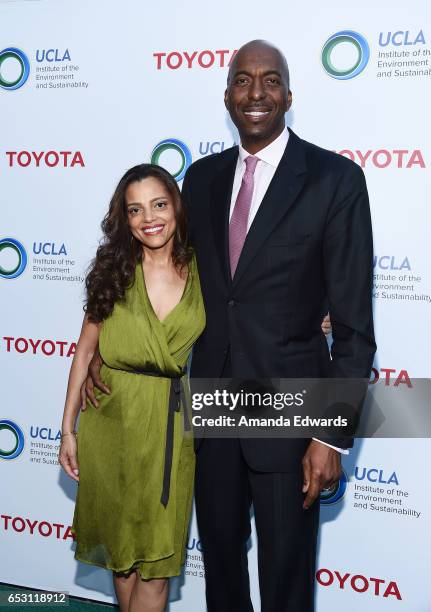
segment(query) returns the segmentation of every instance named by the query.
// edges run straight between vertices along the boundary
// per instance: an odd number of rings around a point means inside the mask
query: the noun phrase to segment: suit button
[[[236,303],[235,302],[234,300],[229,300],[228,302],[228,306],[230,307],[234,307]]]

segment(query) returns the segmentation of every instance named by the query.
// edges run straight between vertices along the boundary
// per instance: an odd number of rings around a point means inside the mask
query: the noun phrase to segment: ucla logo
[[[327,74],[336,79],[343,80],[351,79],[359,75],[365,68],[369,60],[370,54],[370,50],[367,40],[360,34],[350,30],[343,30],[332,35],[324,44],[321,55],[322,64]],[[333,51],[341,44],[347,44],[356,49],[355,59],[352,59],[349,65],[343,67],[337,66],[333,59]]]
[[[11,432],[15,440],[9,448],[3,449],[0,445],[0,459],[11,460],[17,458],[22,452],[24,448],[24,434],[21,428],[15,423],[7,419],[2,419],[0,422],[0,431],[5,430]]]
[[[386,474],[382,469],[371,468],[371,469],[364,467],[360,469],[357,465],[355,471],[355,480],[368,480],[369,482],[383,484],[392,484],[399,485],[398,477],[395,471],[390,474]]]
[[[203,551],[202,545],[200,540],[194,537],[190,538],[188,542],[186,547],[188,551],[196,550],[200,552],[204,552]]]
[[[11,238],[4,238],[0,240],[0,253],[10,250],[14,252],[17,256],[17,262],[9,265],[2,263],[0,258],[0,277],[6,279],[14,279],[21,275],[25,270],[27,263],[27,254],[25,248],[18,240]]]
[[[39,62],[47,61],[48,62],[56,62],[71,61],[70,53],[67,48],[63,53],[58,49],[38,49],[36,52],[36,61]]]
[[[57,429],[50,428],[31,425],[30,430],[30,436],[33,438],[52,441],[57,441],[61,440],[61,431]]]
[[[421,29],[417,34],[411,34],[410,31],[405,31],[385,32],[387,33],[380,32],[379,39],[379,45],[382,46],[394,45],[395,46],[407,46],[421,44],[426,44],[425,37]]]
[[[178,182],[182,180],[188,168],[192,162],[192,156],[190,150],[186,144],[179,140],[171,138],[173,139],[166,139],[158,143],[154,148],[151,154],[151,164],[160,165],[160,158],[165,152],[171,150],[177,153],[179,157],[179,166],[177,170],[171,173]]]
[[[27,80],[30,72],[30,64],[27,55],[20,49],[13,47],[9,47],[0,51],[0,87],[7,90],[16,90],[23,86]],[[7,60],[11,60],[18,65],[18,75],[10,80],[2,74],[2,65]]]
[[[404,258],[400,257],[386,255],[380,256],[374,255],[373,264],[374,269],[377,267],[384,270],[403,270],[403,269],[411,271],[411,266],[408,258],[406,255]]]
[[[211,154],[215,154],[224,151],[225,147],[225,143],[221,141],[216,141],[212,142],[208,141],[206,142],[201,141],[199,145],[199,155],[204,156]]]
[[[46,255],[51,255],[55,256],[62,255],[67,255],[66,247],[64,243],[59,246],[55,244],[57,243],[52,242],[48,242],[44,243],[40,242],[39,243],[33,242],[33,253],[37,255],[43,254]]]
[[[320,497],[320,505],[329,505],[334,504],[340,501],[343,497],[346,491],[347,487],[348,479],[346,474],[344,470],[342,470],[342,474],[338,482],[328,489],[321,492]]]

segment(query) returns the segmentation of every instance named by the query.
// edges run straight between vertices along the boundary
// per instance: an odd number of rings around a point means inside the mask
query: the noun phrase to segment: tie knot
[[[252,173],[253,175],[256,168],[256,166],[259,160],[259,158],[255,156],[251,155],[247,157],[244,159],[246,166],[246,172]]]

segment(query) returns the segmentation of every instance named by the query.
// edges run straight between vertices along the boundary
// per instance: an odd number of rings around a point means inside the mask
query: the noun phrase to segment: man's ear
[[[289,88],[288,93],[286,105],[286,112],[288,112],[292,104],[292,93],[290,89]]]
[[[227,110],[229,110],[228,103],[228,90],[226,89],[224,93],[224,103]]]

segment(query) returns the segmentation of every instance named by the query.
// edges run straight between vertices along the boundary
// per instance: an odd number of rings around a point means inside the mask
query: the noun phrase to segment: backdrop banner
[[[288,4],[280,0],[206,3],[196,0],[150,3],[133,0],[93,2],[60,0],[0,1],[1,218],[0,227],[0,353],[2,373],[0,419],[0,582],[58,591],[106,602],[114,602],[111,574],[106,570],[75,562],[71,530],[76,486],[60,469],[57,458],[67,378],[83,316],[84,278],[101,236],[100,224],[118,180],[131,165],[152,161],[169,169],[181,185],[187,167],[195,160],[230,147],[239,139],[222,102],[228,68],[237,49],[249,40],[263,37],[284,51],[290,67],[293,104],[286,121],[299,136],[353,160],[365,170],[370,197],[374,231],[374,293],[377,354],[371,378],[394,392],[401,388],[405,400],[396,409],[409,411],[408,393],[417,379],[429,377],[431,360],[430,181],[430,145],[431,3],[420,1],[390,0],[356,5],[339,0]],[[317,573],[317,610],[430,612],[429,571],[431,493],[423,466],[431,449],[429,438],[414,438],[358,440],[349,455],[343,458],[344,472],[340,485],[322,495]],[[193,515],[184,576],[171,581],[171,610],[177,612],[205,611],[202,547]],[[253,529],[249,558],[253,600],[259,610],[256,535]]]

